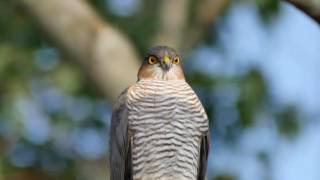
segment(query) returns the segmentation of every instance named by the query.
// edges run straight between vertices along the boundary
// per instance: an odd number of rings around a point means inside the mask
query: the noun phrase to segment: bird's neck
[[[171,71],[163,72],[159,72],[149,71],[151,72],[145,71],[140,71],[138,74],[138,81],[141,80],[156,80],[173,81],[180,80],[185,81],[185,78],[183,72],[179,72],[179,73]]]
[[[166,81],[185,81],[185,77],[183,76],[178,76],[175,74],[171,74],[167,73],[167,74],[158,75],[145,77],[143,76],[138,76],[138,81],[141,80],[151,80]]]

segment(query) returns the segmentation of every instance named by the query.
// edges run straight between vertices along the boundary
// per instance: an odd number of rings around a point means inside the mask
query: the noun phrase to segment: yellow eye
[[[148,63],[152,65],[157,63],[158,61],[156,57],[154,56],[149,56],[148,61]]]
[[[174,64],[179,64],[180,62],[180,58],[179,57],[175,57],[173,61]]]

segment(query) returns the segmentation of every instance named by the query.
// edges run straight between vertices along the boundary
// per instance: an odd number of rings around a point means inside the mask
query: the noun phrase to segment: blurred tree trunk
[[[287,2],[293,5],[297,8],[304,12],[305,13],[313,19],[319,24],[320,24],[320,0],[284,0]]]
[[[156,45],[167,45],[172,47],[178,50],[180,50],[182,46],[182,40],[184,37],[184,33],[183,33],[186,28],[189,12],[189,8],[190,0],[162,0],[161,3],[160,7],[159,24],[157,35],[155,36],[154,43]]]
[[[155,37],[153,44],[163,44],[174,47],[176,49],[183,52],[183,54],[187,52],[194,46],[202,40],[203,40],[205,32],[207,31],[216,20],[229,3],[229,0],[204,0],[200,1],[182,0],[163,0],[160,5],[159,26],[157,35]]]
[[[219,17],[228,6],[229,5],[231,1],[229,0],[203,0],[197,2],[198,4],[195,8],[194,16],[192,21],[190,22],[189,22],[187,30],[185,33],[185,38],[183,43],[184,47],[182,48],[187,50],[192,48],[192,46],[196,45],[204,40],[210,31],[214,26],[213,25],[218,19]]]
[[[110,100],[114,100],[121,91],[127,86],[135,82],[136,78],[136,74],[139,67],[138,58],[136,53],[132,46],[125,36],[113,27],[100,19],[84,0],[17,0],[37,21],[61,51],[73,59],[76,63],[81,65],[97,85],[97,86]]]

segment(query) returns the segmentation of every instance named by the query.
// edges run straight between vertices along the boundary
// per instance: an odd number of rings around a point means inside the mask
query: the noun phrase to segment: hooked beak
[[[172,65],[171,60],[169,56],[164,56],[163,61],[162,59],[161,64],[162,68],[166,71],[170,71],[168,70],[170,69]]]

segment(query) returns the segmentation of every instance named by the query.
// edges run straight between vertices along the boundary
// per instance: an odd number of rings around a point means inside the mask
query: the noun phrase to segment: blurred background
[[[303,7],[319,8],[319,1],[300,1],[304,3],[316,4],[309,6],[300,6],[293,0],[287,2],[276,0],[202,0],[151,1],[145,0],[40,0],[1,0],[0,5],[0,180],[42,180],[46,179],[87,180],[108,180],[108,132],[112,107],[115,98],[125,87],[135,82],[138,68],[145,51],[154,44],[165,44],[176,48],[182,54],[186,77],[201,99],[210,118],[212,141],[208,172],[208,180],[320,180],[320,152],[320,82],[320,34],[316,12]]]

